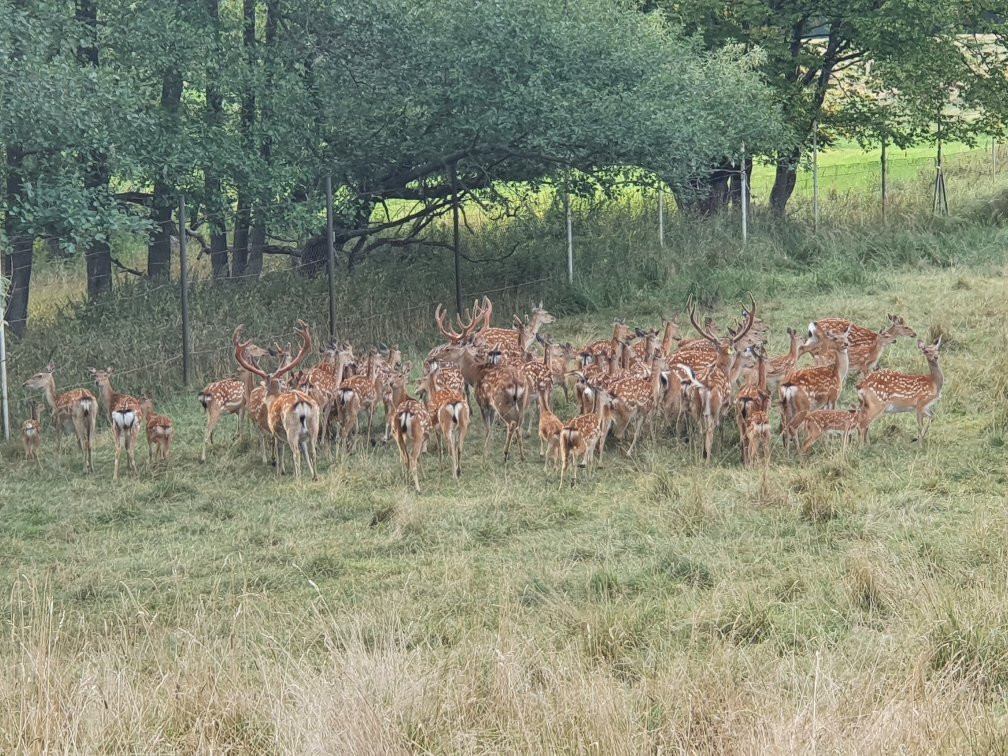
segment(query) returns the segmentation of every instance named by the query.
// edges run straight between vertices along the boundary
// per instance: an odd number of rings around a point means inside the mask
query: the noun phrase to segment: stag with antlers
[[[305,358],[311,350],[311,337],[307,324],[300,320],[295,331],[301,342],[300,350],[293,359],[285,359],[274,373],[267,374],[245,356],[250,342],[242,342],[240,338],[243,326],[239,324],[233,335],[236,359],[243,368],[260,377],[265,383],[264,402],[267,410],[268,426],[277,449],[279,474],[284,474],[284,450],[281,442],[285,441],[291,450],[295,477],[301,477],[301,457],[303,456],[313,480],[317,478],[315,460],[321,412],[318,402],[307,393],[286,388],[281,379],[295,369]]]

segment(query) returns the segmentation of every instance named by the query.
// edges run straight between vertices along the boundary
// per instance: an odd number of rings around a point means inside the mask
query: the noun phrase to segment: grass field
[[[234,423],[225,423],[210,462],[198,463],[203,419],[192,393],[175,393],[160,409],[174,416],[180,432],[171,466],[111,481],[111,438],[102,426],[95,476],[81,477],[76,449],[57,457],[47,437],[41,469],[22,463],[16,443],[3,446],[0,489],[0,574],[7,589],[0,654],[0,752],[43,750],[120,751],[578,753],[1000,751],[1008,749],[1005,697],[1008,686],[1008,526],[1004,506],[1008,386],[1001,364],[1008,341],[1008,269],[996,250],[974,263],[933,267],[921,263],[822,279],[797,260],[792,268],[754,268],[751,280],[779,353],[785,328],[838,313],[878,328],[887,312],[899,312],[924,336],[943,334],[946,387],[927,447],[910,444],[915,423],[907,415],[880,420],[866,449],[818,448],[808,463],[784,455],[779,446],[766,473],[740,468],[736,440],[727,433],[711,466],[662,431],[632,459],[610,452],[602,470],[573,490],[560,491],[535,458],[501,465],[499,437],[488,457],[480,456],[481,426],[476,419],[458,484],[428,455],[418,496],[403,484],[395,450],[381,445],[340,459],[322,453],[318,482],[277,479],[248,442],[228,444]],[[616,313],[644,326],[683,303],[646,292],[560,319],[547,332],[578,344],[604,334]],[[923,372],[924,362],[908,340],[885,355],[884,365]],[[722,274],[721,321],[747,280]],[[45,349],[42,335],[24,349]]]

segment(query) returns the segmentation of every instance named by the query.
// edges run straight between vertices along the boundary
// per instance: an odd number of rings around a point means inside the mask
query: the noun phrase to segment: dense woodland
[[[753,3],[590,0],[519,0],[491,3],[450,0],[140,0],[0,0],[0,123],[4,274],[11,279],[6,317],[15,333],[25,332],[33,257],[44,244],[52,254],[84,257],[89,297],[100,297],[112,287],[117,239],[147,239],[146,270],[136,271],[155,280],[170,275],[177,200],[183,193],[190,206],[190,231],[211,259],[214,280],[259,276],[265,252],[285,251],[310,257],[320,252],[326,176],[332,177],[340,259],[350,272],[377,243],[423,247],[433,222],[457,201],[478,202],[493,219],[513,212],[519,194],[550,183],[578,193],[614,189],[628,181],[670,186],[682,212],[715,214],[739,193],[739,167],[763,159],[777,165],[770,209],[783,215],[815,126],[821,143],[843,136],[869,144],[961,139],[1002,133],[1008,113],[1005,70],[1007,1],[997,0],[913,2]]]

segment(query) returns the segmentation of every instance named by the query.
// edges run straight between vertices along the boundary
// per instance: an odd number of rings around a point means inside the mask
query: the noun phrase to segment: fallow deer
[[[232,414],[236,416],[236,439],[241,438],[243,421],[247,414],[249,398],[255,387],[255,374],[241,368],[238,379],[229,378],[209,383],[198,395],[198,399],[207,415],[207,422],[201,454],[201,461],[206,462],[207,447],[213,445],[213,434],[222,416]],[[264,349],[250,342],[247,352],[248,359],[256,363],[269,353]]]
[[[768,411],[763,409],[755,409],[745,418],[743,456],[743,463],[750,466],[756,462],[758,457],[762,456],[764,463],[768,465],[771,454],[771,426]]]
[[[558,466],[561,464],[560,453],[560,434],[564,427],[564,423],[554,414],[550,406],[548,396],[541,393],[538,398],[539,408],[538,434],[540,441],[540,457],[544,457],[544,471],[548,470],[549,462],[552,457]]]
[[[841,436],[843,453],[845,454],[850,437],[858,433],[864,434],[872,420],[863,407],[857,407],[847,410],[832,410],[824,409],[798,412],[789,424],[797,440],[797,429],[804,428],[807,437],[800,447],[803,457],[816,442],[825,436]]]
[[[285,441],[291,450],[295,477],[301,477],[301,461],[302,455],[314,481],[317,477],[315,460],[321,413],[318,403],[307,393],[294,390],[285,390],[281,382],[282,377],[295,369],[305,358],[311,350],[311,336],[307,324],[299,320],[295,332],[302,342],[298,355],[293,359],[286,358],[273,373],[267,374],[244,356],[248,343],[239,341],[243,325],[236,328],[233,338],[236,359],[242,367],[259,376],[265,383],[266,389],[264,399],[269,429],[277,449],[279,474],[284,473],[284,448],[281,442]]]
[[[631,443],[626,452],[628,456],[633,454],[643,423],[650,418],[652,413],[661,402],[663,377],[667,371],[667,365],[664,359],[655,357],[652,353],[651,374],[647,380],[635,377],[624,377],[613,382],[605,388],[611,398],[609,404],[614,422],[616,438],[622,439],[631,423],[634,427]]]
[[[541,327],[555,322],[555,318],[543,308],[543,301],[533,308],[531,320],[526,319],[524,324],[516,314],[515,319],[519,327],[515,329],[496,328],[489,325],[493,310],[493,306],[488,297],[484,297],[482,307],[479,311],[485,325],[477,334],[489,347],[500,350],[506,347],[511,347],[525,352],[535,340]]]
[[[849,330],[837,334],[832,332],[824,333],[824,345],[828,345],[835,355],[833,364],[823,365],[795,370],[788,374],[779,387],[779,392],[782,415],[784,444],[786,448],[790,437],[797,439],[792,426],[796,413],[823,408],[834,409],[843,387],[849,369],[848,340]]]
[[[470,418],[470,410],[469,405],[462,391],[456,388],[441,385],[441,367],[435,364],[423,381],[426,390],[427,400],[426,404],[431,420],[448,445],[451,460],[453,477],[457,479],[461,474],[460,460],[468,430]]]
[[[420,401],[407,397],[396,410],[394,417],[394,435],[407,480],[412,480],[416,492],[421,493],[418,478],[419,458],[425,447],[432,427],[431,417],[426,407]]]
[[[788,327],[787,332],[789,339],[789,348],[787,353],[770,359],[767,368],[767,385],[770,390],[776,391],[781,381],[794,370],[798,360],[807,349],[803,344],[803,337],[795,328]]]
[[[85,389],[74,389],[60,394],[56,391],[54,375],[55,367],[51,362],[45,369],[26,381],[23,386],[28,389],[43,390],[52,415],[57,441],[57,451],[61,451],[63,433],[74,433],[84,457],[84,472],[94,472],[92,454],[98,410],[98,403],[93,394]]]
[[[620,347],[620,343],[630,339],[634,334],[630,327],[626,325],[624,319],[615,319],[613,322],[613,335],[611,339],[594,341],[585,346],[581,351],[582,354],[587,354],[597,359],[609,359]]]
[[[918,347],[924,356],[930,368],[928,375],[910,374],[887,370],[876,371],[865,378],[858,386],[858,393],[870,423],[882,413],[916,412],[918,433],[914,441],[924,441],[930,428],[934,406],[940,400],[944,381],[943,372],[939,364],[942,337],[940,336],[932,346],[918,340]],[[868,431],[867,425],[862,431],[862,437],[867,441]]]
[[[751,308],[746,310],[746,320],[737,332],[730,331],[729,339],[720,339],[709,330],[704,330],[697,321],[693,299],[687,304],[691,322],[696,330],[717,350],[716,362],[706,368],[695,371],[687,365],[686,370],[692,389],[692,405],[696,419],[704,434],[704,459],[710,460],[715,432],[720,424],[723,414],[730,406],[732,384],[737,376],[732,374],[740,367],[735,352],[737,345],[745,339],[756,319],[756,302],[750,293]]]
[[[168,416],[156,413],[153,406],[153,400],[149,392],[141,402],[141,411],[145,420],[145,431],[149,456],[149,463],[153,464],[155,460],[168,463],[170,456],[171,448],[174,437],[174,424]]]
[[[572,465],[572,486],[576,485],[578,464],[577,459],[581,457],[580,466],[586,467],[586,475],[589,471],[594,453],[599,444],[603,431],[603,417],[598,413],[593,412],[583,414],[566,423],[560,433],[560,444],[561,466],[559,487],[562,491],[563,482],[568,465]]]
[[[748,465],[754,458],[755,449],[751,449],[749,445],[752,437],[762,438],[762,427],[753,428],[762,424],[763,418],[753,421],[753,414],[762,413],[765,417],[770,407],[770,395],[767,384],[768,362],[766,353],[761,346],[752,346],[749,350],[755,352],[757,360],[755,384],[748,384],[740,388],[735,398],[736,421],[739,428],[743,463]]]
[[[378,372],[378,358],[376,352],[372,349],[368,357],[366,374],[353,376],[342,383],[337,391],[337,403],[341,428],[341,447],[349,449],[350,434],[357,428],[360,412],[367,412],[367,445],[370,446],[373,417],[376,406],[381,397],[376,386],[376,376]]]
[[[843,333],[849,330],[849,372],[867,375],[877,369],[878,363],[885,347],[894,343],[901,337],[917,338],[915,331],[908,326],[902,317],[892,314],[887,314],[888,324],[877,332],[853,323],[848,320],[836,318],[823,319],[810,323],[806,347],[809,352],[815,354],[818,364],[826,364],[831,360],[830,351],[822,342],[821,335]]]
[[[476,386],[476,396],[486,428],[484,447],[484,455],[488,447],[491,428],[495,419],[499,418],[506,426],[506,438],[504,450],[504,462],[508,461],[512,443],[517,439],[521,461],[525,459],[521,428],[523,418],[529,404],[531,390],[524,374],[521,369],[511,366],[499,366],[485,365],[482,376]]]
[[[44,405],[38,402],[33,401],[29,403],[30,418],[24,421],[22,428],[22,440],[26,462],[33,460],[40,465],[39,450],[40,452],[42,430],[41,415]]]
[[[141,426],[144,420],[139,400],[129,395],[116,394],[111,409],[111,419],[115,449],[113,477],[114,482],[118,478],[121,452],[125,448],[130,469],[136,472],[137,468],[135,458],[136,446]]]

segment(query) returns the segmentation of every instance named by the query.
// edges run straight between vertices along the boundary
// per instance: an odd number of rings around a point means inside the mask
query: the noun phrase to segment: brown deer
[[[337,404],[341,429],[341,446],[349,450],[350,436],[357,427],[359,415],[363,411],[367,411],[367,445],[370,446],[373,417],[376,406],[381,397],[376,386],[376,377],[379,371],[378,354],[372,349],[369,353],[367,364],[367,372],[363,375],[356,375],[349,378],[341,384],[337,393]]]
[[[694,415],[704,434],[704,459],[710,461],[714,435],[721,422],[723,414],[730,406],[731,388],[741,364],[736,357],[737,345],[745,339],[756,319],[756,302],[750,293],[751,308],[745,310],[747,319],[737,332],[729,331],[729,339],[721,339],[699,325],[695,312],[695,305],[691,298],[688,304],[688,310],[691,322],[696,330],[717,350],[716,361],[708,367],[696,372],[686,364],[686,372],[692,389],[691,400]]]
[[[771,427],[768,410],[764,409],[753,409],[745,418],[743,453],[743,464],[752,465],[756,462],[758,457],[762,457],[764,464],[768,464],[771,456]]]
[[[629,457],[634,451],[642,426],[661,402],[663,377],[667,371],[667,365],[664,359],[657,357],[652,353],[650,376],[646,379],[634,377],[624,377],[613,382],[605,388],[611,399],[608,405],[612,413],[616,437],[622,440],[628,427],[633,424],[633,436],[626,453]]]
[[[522,370],[512,366],[495,366],[488,364],[484,367],[482,376],[476,386],[476,397],[486,428],[484,447],[484,455],[487,451],[491,427],[498,417],[506,426],[506,438],[504,452],[504,463],[508,461],[512,443],[517,439],[521,461],[525,459],[521,428],[524,415],[528,407],[531,391],[527,380]]]
[[[800,448],[804,457],[813,445],[825,436],[842,436],[842,451],[845,456],[850,437],[858,433],[864,434],[872,420],[863,407],[857,407],[847,410],[832,410],[824,409],[798,412],[789,424],[797,440],[797,429],[804,428],[807,437]]]
[[[42,430],[41,413],[45,405],[38,402],[33,401],[29,403],[30,418],[24,421],[22,428],[22,440],[26,462],[33,460],[40,465],[39,450],[40,452]]]
[[[61,452],[62,434],[74,433],[84,457],[84,472],[94,472],[92,455],[98,409],[98,403],[93,394],[85,389],[74,389],[60,394],[56,391],[54,375],[55,367],[51,362],[44,370],[34,375],[23,384],[25,389],[43,390],[52,415],[57,441],[57,451]]]
[[[829,345],[835,355],[833,364],[810,367],[792,371],[779,386],[779,393],[783,419],[782,437],[786,448],[791,437],[797,442],[796,432],[793,427],[794,417],[800,412],[823,408],[834,409],[841,392],[848,373],[849,363],[848,353],[849,345],[848,338],[849,330],[838,334],[831,332],[824,334],[824,344]]]
[[[407,480],[412,480],[416,492],[420,493],[418,476],[419,458],[425,448],[432,426],[430,414],[422,403],[407,396],[396,410],[394,417],[394,435]]]
[[[221,417],[232,414],[236,416],[236,439],[241,438],[243,421],[247,413],[249,397],[255,386],[257,376],[241,368],[238,379],[229,378],[209,383],[198,395],[198,399],[207,415],[207,424],[201,454],[201,461],[206,462],[207,447],[213,445],[213,435]],[[247,352],[248,359],[258,365],[258,361],[269,354],[266,350],[250,342]]]
[[[128,395],[116,394],[114,402],[111,406],[111,419],[115,449],[113,477],[114,482],[118,478],[121,453],[124,447],[127,453],[129,469],[137,471],[135,456],[136,446],[143,418],[140,402],[134,397]]]
[[[877,371],[864,378],[858,386],[858,393],[869,423],[883,413],[916,412],[918,433],[914,441],[924,441],[930,428],[934,407],[941,397],[944,378],[939,362],[942,336],[931,346],[918,340],[918,347],[924,356],[930,369],[927,375],[901,373],[888,370]],[[862,438],[867,440],[868,430],[867,424],[862,430]]]
[[[594,341],[588,344],[581,351],[582,354],[587,354],[598,359],[609,359],[620,347],[620,343],[630,339],[634,334],[630,327],[626,325],[624,319],[615,319],[613,322],[613,335],[611,339]]]
[[[561,465],[560,444],[560,434],[564,427],[564,423],[552,412],[547,395],[540,394],[538,398],[539,408],[538,434],[540,441],[540,457],[544,457],[544,471],[548,470],[550,459],[554,459],[557,466]]]
[[[448,445],[451,460],[453,477],[457,479],[461,472],[460,461],[470,421],[470,410],[469,405],[462,391],[456,388],[441,385],[441,371],[439,366],[435,366],[428,373],[423,382],[426,388],[427,402],[426,406],[431,420]]]
[[[555,318],[543,308],[543,301],[533,308],[531,320],[526,317],[525,323],[516,315],[514,319],[518,327],[514,329],[496,328],[489,325],[493,310],[493,305],[489,298],[484,296],[482,307],[478,309],[474,306],[474,313],[478,311],[477,321],[483,319],[484,327],[476,333],[480,339],[492,349],[505,350],[508,346],[522,352],[527,351],[536,338],[541,327],[555,322]]]
[[[243,326],[237,328],[233,336],[236,359],[241,366],[260,377],[266,385],[264,400],[268,426],[278,457],[278,471],[281,476],[284,472],[284,448],[281,442],[285,440],[291,451],[295,477],[301,477],[301,460],[303,456],[313,480],[317,479],[315,460],[321,413],[318,403],[309,395],[301,391],[285,389],[281,381],[283,376],[293,371],[305,358],[311,350],[311,336],[307,324],[300,320],[295,332],[300,339],[301,346],[297,356],[292,359],[286,358],[273,373],[267,374],[245,357],[248,342],[242,343],[240,337]]]
[[[167,416],[159,414],[154,411],[152,395],[147,393],[141,403],[141,411],[145,420],[145,432],[149,456],[149,464],[153,464],[155,460],[168,463],[170,456],[171,448],[174,437],[174,425],[171,419]]]
[[[586,467],[586,474],[590,472],[590,467],[595,450],[599,447],[603,432],[603,425],[608,426],[600,413],[593,412],[580,415],[564,425],[560,435],[560,445],[561,467],[559,487],[562,491],[564,477],[568,466],[572,467],[571,487],[576,484],[578,463],[577,458],[581,457],[580,466]]]
[[[743,464],[750,464],[754,458],[755,449],[751,448],[750,444],[754,437],[758,440],[762,438],[762,423],[764,418],[753,419],[754,414],[761,413],[765,416],[769,410],[771,397],[768,387],[767,375],[768,371],[768,361],[766,353],[761,346],[752,346],[749,351],[755,353],[757,360],[755,384],[748,384],[740,388],[735,398],[736,421],[740,434]]]
[[[770,390],[776,391],[781,381],[794,370],[798,360],[807,350],[803,343],[803,336],[793,328],[788,327],[787,332],[789,339],[789,350],[784,354],[770,359],[767,366],[767,385]]]
[[[887,314],[888,324],[877,332],[853,323],[848,320],[836,318],[823,319],[810,323],[806,351],[814,354],[820,365],[829,363],[831,359],[829,346],[823,343],[822,335],[848,332],[850,372],[866,375],[877,369],[878,363],[885,347],[894,343],[901,337],[917,338],[915,331],[908,326],[902,317],[892,314]]]

